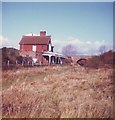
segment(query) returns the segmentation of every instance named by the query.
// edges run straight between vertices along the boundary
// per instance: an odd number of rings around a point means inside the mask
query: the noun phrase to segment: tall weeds
[[[20,69],[15,71],[4,71],[3,74],[3,82],[2,101],[3,99],[2,108],[2,113],[4,118],[60,118],[112,118],[113,116],[113,76],[112,69],[92,69],[86,70],[85,68],[78,66],[45,66],[47,67],[36,68],[30,68]]]

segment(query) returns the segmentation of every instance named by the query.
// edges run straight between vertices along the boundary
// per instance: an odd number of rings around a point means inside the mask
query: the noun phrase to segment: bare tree
[[[106,52],[106,47],[107,46],[104,45],[100,46],[99,50],[100,54],[102,54]]]
[[[67,45],[62,48],[62,54],[68,56],[76,55],[77,51],[76,47],[74,45],[70,44]]]

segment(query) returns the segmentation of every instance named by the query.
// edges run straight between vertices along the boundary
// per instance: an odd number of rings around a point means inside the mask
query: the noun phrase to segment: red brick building
[[[33,58],[37,58],[39,62],[43,63],[46,62],[47,62],[43,57],[42,53],[43,54],[46,50],[47,51],[53,52],[53,48],[51,40],[51,36],[47,36],[46,33],[46,31],[40,31],[40,36],[32,34],[30,35],[26,35],[22,36],[22,38],[20,42],[19,41],[20,47],[20,55],[24,56],[28,56]]]

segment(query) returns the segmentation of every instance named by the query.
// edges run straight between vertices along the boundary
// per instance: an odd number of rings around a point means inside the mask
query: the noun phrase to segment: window
[[[51,51],[51,44],[49,44],[49,51]]]
[[[36,45],[33,45],[32,47],[32,51],[36,51]]]

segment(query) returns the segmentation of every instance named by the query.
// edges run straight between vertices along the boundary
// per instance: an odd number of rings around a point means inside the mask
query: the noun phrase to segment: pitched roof
[[[19,44],[33,44],[31,45],[36,44],[49,44],[51,41],[51,36],[23,36]]]

